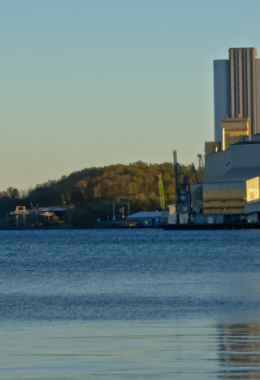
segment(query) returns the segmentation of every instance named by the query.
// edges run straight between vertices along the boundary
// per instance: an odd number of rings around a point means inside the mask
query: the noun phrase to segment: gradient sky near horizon
[[[260,29],[259,24],[260,0],[196,0],[177,1],[173,0],[22,0],[0,0],[0,46],[1,50],[0,117],[1,130],[0,149],[1,174],[0,191],[12,186],[21,190],[87,167],[134,162],[140,160],[150,163],[172,162],[172,150],[177,148],[179,161],[184,164],[197,163],[196,155],[204,151],[204,141],[211,141],[214,136],[213,83],[213,59],[228,59],[228,47],[254,47],[260,49]]]

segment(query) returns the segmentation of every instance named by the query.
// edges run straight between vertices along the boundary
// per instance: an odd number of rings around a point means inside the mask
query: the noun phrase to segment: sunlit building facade
[[[257,50],[254,48],[229,48],[229,59],[225,60],[214,60],[214,105],[215,127],[215,141],[221,141],[222,137],[222,123],[221,119],[229,117],[233,119],[245,118],[249,119],[249,127],[251,136],[260,132],[260,61],[257,57]]]

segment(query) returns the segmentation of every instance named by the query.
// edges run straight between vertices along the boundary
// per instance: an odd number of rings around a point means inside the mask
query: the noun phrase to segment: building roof
[[[231,47],[228,49],[255,49],[256,51],[256,48],[254,47]]]
[[[161,211],[156,212],[152,211],[154,212],[139,212],[135,214],[131,215],[126,218],[126,220],[134,220],[144,218],[161,218],[163,217],[163,213]],[[168,215],[168,213],[166,210],[164,213],[166,215]]]
[[[227,123],[225,122],[230,122],[245,121],[250,121],[250,118],[248,117],[224,117],[226,118],[221,118],[221,121]]]
[[[40,210],[44,212],[53,211],[53,212],[55,211],[59,212],[57,211],[67,211],[67,207],[57,206],[53,206],[55,207],[48,207],[40,208]]]

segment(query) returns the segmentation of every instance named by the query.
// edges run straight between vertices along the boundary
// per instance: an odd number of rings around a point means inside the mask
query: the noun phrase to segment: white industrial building
[[[241,141],[230,145],[228,149],[214,152],[205,155],[205,181],[201,184],[192,187],[192,211],[189,222],[184,213],[178,222],[181,224],[190,222],[197,224],[212,223],[253,222],[260,223],[260,134],[256,134],[251,137],[251,141]],[[176,213],[174,205],[169,205],[169,211],[168,224],[176,224]]]

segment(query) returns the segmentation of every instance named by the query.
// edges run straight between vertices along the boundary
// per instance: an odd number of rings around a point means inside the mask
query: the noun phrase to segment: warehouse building
[[[253,48],[229,48],[229,60],[214,60],[214,100],[215,122],[215,141],[205,143],[205,182],[200,186],[201,196],[201,203],[195,194],[198,189],[194,189],[194,213],[199,215],[195,215],[194,220],[204,220],[204,222],[220,223],[229,220],[249,220],[258,218],[260,207],[259,181],[260,175],[260,108],[258,99],[260,99],[260,61],[257,57],[257,50]]]
[[[246,218],[243,216],[256,212],[260,198],[260,133],[252,136],[251,141],[240,141],[229,145],[227,149],[219,151],[210,150],[209,147],[204,149],[208,154],[205,155],[205,181],[202,186],[203,190],[203,207],[202,205],[203,214],[213,215],[222,214],[228,215],[230,220],[235,220],[239,218]]]

